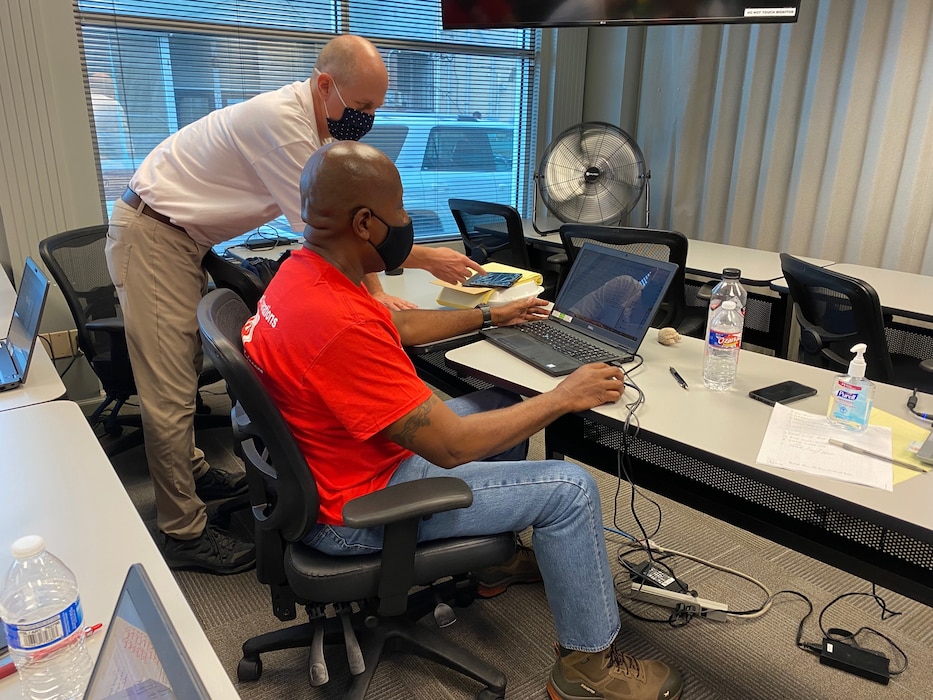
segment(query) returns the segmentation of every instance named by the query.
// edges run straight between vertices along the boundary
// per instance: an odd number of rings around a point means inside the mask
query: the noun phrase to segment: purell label
[[[840,399],[846,401],[855,401],[858,397],[858,392],[854,391],[850,392],[843,389],[839,389],[835,395]]]
[[[847,383],[841,380],[837,382],[838,386],[853,392],[857,392],[861,391],[863,387],[862,385]]]

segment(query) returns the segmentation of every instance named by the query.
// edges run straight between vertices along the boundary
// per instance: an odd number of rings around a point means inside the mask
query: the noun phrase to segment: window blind
[[[506,203],[524,210],[533,166],[530,146],[535,128],[536,99],[535,58],[539,37],[538,30],[443,30],[439,4],[420,1],[335,0],[73,0],[88,81],[88,100],[94,125],[103,194],[109,212],[141,160],[165,137],[210,112],[310,76],[319,50],[334,34],[353,33],[367,37],[378,47],[389,70],[390,83],[384,107],[377,112],[374,129],[365,140],[384,150],[396,163],[402,175],[406,208],[412,217],[418,240],[436,240],[458,235],[446,200],[454,196]],[[263,227],[261,233],[290,231],[284,217]]]

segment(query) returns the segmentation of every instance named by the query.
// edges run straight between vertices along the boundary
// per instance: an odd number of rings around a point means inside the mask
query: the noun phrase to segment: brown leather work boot
[[[472,573],[478,583],[477,596],[481,598],[491,598],[497,596],[506,591],[508,587],[515,584],[532,583],[540,582],[542,578],[533,549],[520,545],[514,555],[504,563]]]
[[[565,650],[558,647],[559,657],[552,670],[547,683],[547,690],[551,700],[676,700],[681,697],[682,681],[680,673],[663,662],[650,660],[640,660],[617,650],[613,644],[607,650],[591,653]]]

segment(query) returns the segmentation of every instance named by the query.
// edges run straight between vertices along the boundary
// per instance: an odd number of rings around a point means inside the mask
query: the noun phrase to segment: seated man
[[[388,310],[374,300],[362,283],[365,273],[395,268],[407,256],[413,240],[411,222],[403,207],[401,182],[395,166],[383,153],[362,143],[342,142],[322,146],[308,161],[301,177],[302,217],[307,224],[304,247],[284,262],[243,331],[245,351],[282,412],[315,475],[320,494],[320,524],[306,542],[331,556],[379,551],[382,531],[344,528],[341,513],[346,501],[392,484],[451,473],[465,481],[475,494],[472,507],[438,514],[420,524],[421,541],[533,528],[533,544],[557,629],[558,657],[546,683],[551,698],[675,700],[681,695],[681,674],[662,662],[637,660],[612,646],[621,624],[604,539],[599,493],[591,475],[581,467],[562,461],[525,462],[526,440],[557,417],[619,400],[622,389],[622,371],[606,364],[586,365],[564,379],[554,390],[527,400],[499,390],[487,390],[444,403],[419,379],[403,347],[475,330],[485,323],[514,324],[544,316],[544,301],[529,298],[489,310]]]

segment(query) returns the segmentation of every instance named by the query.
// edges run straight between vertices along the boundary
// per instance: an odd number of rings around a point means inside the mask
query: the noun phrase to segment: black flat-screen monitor
[[[540,0],[441,0],[444,29],[508,28],[651,25],[709,23],[759,23],[796,22],[801,0]]]

